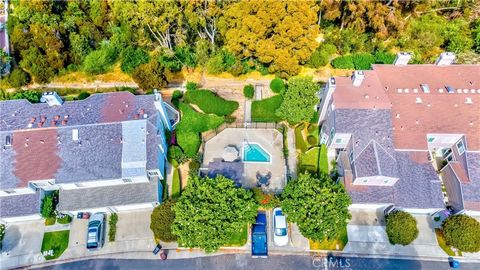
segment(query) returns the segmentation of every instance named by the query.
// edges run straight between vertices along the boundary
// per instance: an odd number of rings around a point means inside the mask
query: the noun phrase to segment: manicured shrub
[[[371,66],[374,62],[375,64],[375,58],[372,54],[366,53],[361,53],[357,54],[354,54],[353,56],[353,60],[354,66],[356,70],[366,70],[371,69]]]
[[[454,215],[447,218],[442,225],[443,232],[447,245],[450,245],[462,251],[467,252],[476,252],[480,251],[480,223],[475,219],[469,216],[463,214],[461,215]]]
[[[307,151],[308,147],[304,139],[302,132],[304,128],[304,125],[302,124],[295,127],[295,142],[296,148],[302,152],[303,153]]]
[[[251,112],[252,122],[278,122],[283,120],[277,116],[275,112],[280,106],[283,101],[282,95],[276,95],[269,98],[261,100],[257,100],[252,102]]]
[[[85,91],[81,91],[83,92],[80,92],[77,98],[79,100],[83,100],[89,97],[90,95],[91,94]]]
[[[154,234],[155,239],[165,242],[172,242],[177,240],[177,238],[172,232],[171,227],[173,223],[175,218],[175,214],[172,208],[174,205],[174,201],[167,201],[162,204],[154,209],[151,215],[151,221],[150,228]]]
[[[174,160],[179,164],[181,164],[187,161],[188,159],[188,158],[178,146],[173,145],[168,148],[167,156],[169,161],[171,162]]]
[[[199,148],[201,144],[200,135],[198,132],[179,130],[177,130],[177,136],[179,145],[181,145],[184,150],[185,155],[188,159],[194,156],[198,153]]]
[[[11,98],[14,99],[27,99],[29,102],[34,103],[40,103],[41,93],[31,90],[24,90],[26,91],[15,92]]]
[[[209,90],[197,90],[193,91],[187,91],[185,95],[185,101],[197,105],[204,113],[209,114],[215,114],[219,116],[226,116],[232,114],[239,106],[238,102],[234,101],[226,100]]]
[[[22,69],[20,68],[15,68],[10,74],[7,79],[8,82],[11,86],[16,88],[19,87],[26,85],[30,82],[30,78],[29,74]]]
[[[179,170],[178,168],[174,168],[172,182],[172,193],[171,195],[172,199],[176,199],[176,198],[180,197],[181,193],[181,181],[180,177]]]
[[[111,242],[115,241],[116,233],[116,225],[118,221],[118,217],[117,213],[112,213],[109,218],[109,241]]]
[[[418,231],[416,219],[409,213],[402,211],[396,211],[389,214],[386,218],[386,230],[389,241],[392,244],[408,245],[415,240],[418,236],[419,231]]]
[[[179,103],[181,98],[183,97],[183,93],[179,90],[175,90],[172,95],[172,97],[171,101],[173,105],[177,108],[179,107]]]
[[[187,82],[186,87],[187,91],[193,91],[198,89],[198,87],[197,83],[193,82],[189,82],[191,81]]]
[[[353,69],[355,68],[352,55],[347,55],[343,56],[337,57],[331,61],[332,66],[336,69]]]
[[[327,148],[325,144],[322,144],[320,148],[320,153],[318,167],[320,172],[326,174],[330,173],[329,172],[328,161]],[[317,138],[317,142],[318,144],[318,140]]]
[[[63,214],[62,216],[57,217],[57,222],[60,224],[68,224],[72,221],[72,217],[71,216],[67,214]]]
[[[54,206],[53,196],[49,195],[51,196],[45,196],[42,201],[41,208],[41,213],[42,217],[46,218],[53,217],[55,209]]]
[[[247,84],[249,85],[245,85],[243,89],[244,96],[249,99],[250,99],[254,97],[254,86],[251,84]]]
[[[394,61],[396,57],[396,55],[387,52],[377,51],[374,55],[376,64],[393,64]]]
[[[270,83],[270,88],[273,92],[278,93],[283,93],[283,92],[285,89],[285,85],[284,81],[280,78],[274,78]]]

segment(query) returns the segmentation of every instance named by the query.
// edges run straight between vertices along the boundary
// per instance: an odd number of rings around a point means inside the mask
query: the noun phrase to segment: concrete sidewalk
[[[297,177],[297,152],[295,144],[295,138],[294,129],[289,127],[288,130],[287,134],[288,154],[288,161],[287,159],[290,175],[293,179]]]

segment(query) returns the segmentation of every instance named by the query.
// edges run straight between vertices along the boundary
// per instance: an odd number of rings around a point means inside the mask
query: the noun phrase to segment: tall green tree
[[[247,224],[254,222],[258,207],[251,191],[241,188],[236,187],[234,181],[219,175],[214,178],[202,178],[195,176],[190,178],[187,186],[179,200],[173,208],[175,213],[175,220],[172,226],[173,233],[178,236],[178,241],[180,245],[190,247],[199,247],[208,252],[213,252],[223,245],[227,244],[231,235]]]
[[[317,94],[320,88],[317,83],[313,82],[312,77],[295,77],[290,79],[289,78],[287,90],[283,94],[284,98],[280,108],[276,111],[276,115],[282,119],[286,119],[291,125],[303,121],[308,121],[312,118],[314,111],[314,107],[319,101]]]
[[[309,174],[300,174],[296,180],[289,181],[282,194],[282,209],[285,213],[289,222],[295,222],[298,226],[303,236],[315,241],[332,240],[339,236],[342,230],[344,230],[351,216],[348,211],[348,207],[351,202],[350,198],[341,184],[336,183],[325,174],[321,174],[317,177]]]
[[[446,243],[455,247],[462,251],[467,252],[476,252],[480,251],[480,222],[473,218],[466,215],[462,214],[460,215],[454,215],[447,218],[442,225],[443,233],[445,237]]]

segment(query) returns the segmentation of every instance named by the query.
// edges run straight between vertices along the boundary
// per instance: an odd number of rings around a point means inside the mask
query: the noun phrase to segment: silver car
[[[105,228],[106,214],[101,212],[93,214],[90,218],[88,223],[87,242],[87,249],[92,250],[100,249],[103,246],[105,238]]]

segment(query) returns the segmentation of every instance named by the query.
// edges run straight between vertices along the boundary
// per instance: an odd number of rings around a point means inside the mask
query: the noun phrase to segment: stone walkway
[[[244,122],[247,123],[251,123],[251,106],[252,102],[250,100],[246,100],[245,103],[245,107]]]
[[[294,129],[289,127],[288,129],[287,136],[288,151],[289,151],[288,155],[288,159],[287,161],[290,172],[290,176],[293,178],[297,178],[297,153],[295,145],[295,138]]]

